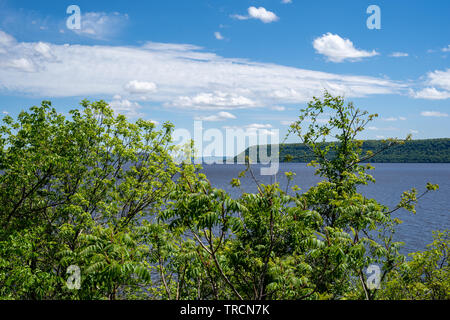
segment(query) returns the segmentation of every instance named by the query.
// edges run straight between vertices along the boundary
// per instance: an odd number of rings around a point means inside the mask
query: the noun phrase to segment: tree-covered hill
[[[442,138],[439,139],[410,140],[401,145],[397,145],[381,152],[374,157],[370,159],[370,162],[410,163],[450,163],[450,138]],[[314,154],[303,144],[298,143],[279,145],[280,155],[280,162],[285,162],[287,158],[291,158],[291,162],[309,162],[314,159]],[[376,152],[383,149],[385,145],[382,140],[368,140],[363,142],[362,149],[364,154],[368,151]],[[323,143],[323,149],[330,143]],[[245,155],[249,155],[249,149],[246,149]],[[257,148],[257,152],[260,147],[253,146],[252,148]],[[270,154],[271,146],[269,146],[268,154]],[[234,159],[239,159],[239,156]]]

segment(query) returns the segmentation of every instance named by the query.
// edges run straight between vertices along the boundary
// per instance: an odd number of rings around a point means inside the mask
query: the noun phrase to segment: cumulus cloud
[[[35,44],[34,49],[35,51],[44,57],[48,59],[53,59],[54,57],[54,56],[49,45],[45,43],[41,42],[39,42]]]
[[[18,59],[10,59],[12,60],[2,62],[3,65],[7,67],[15,69],[26,72],[35,72],[36,70],[36,66],[31,60],[24,58],[20,58]]]
[[[49,44],[41,42],[33,43],[19,43],[11,36],[0,30],[0,70],[5,69],[11,72],[24,72],[31,73],[40,71],[44,68],[43,66],[47,63],[56,61],[56,59]]]
[[[265,23],[270,23],[279,20],[279,18],[272,12],[267,10],[263,7],[261,7],[257,8],[252,6],[248,8],[248,13],[251,18],[258,19]]]
[[[122,99],[120,96],[116,95],[111,102],[109,102],[110,107],[114,110],[114,112],[118,114],[122,114],[128,117],[135,117],[142,116],[142,114],[138,110],[142,108],[139,104],[140,103],[130,101],[126,99]]]
[[[220,32],[214,32],[214,35],[217,40],[223,40],[224,38],[221,34]]]
[[[236,116],[228,112],[222,111],[214,115],[206,116],[199,116],[195,117],[195,120],[208,121],[212,122],[223,121],[232,119],[236,119]]]
[[[448,117],[448,115],[449,114],[436,111],[424,111],[420,113],[422,115],[420,116],[431,117]]]
[[[288,4],[292,3],[292,0],[282,0],[281,2],[284,4]]]
[[[232,17],[239,20],[256,19],[260,20],[264,23],[269,23],[274,22],[279,20],[279,17],[274,13],[265,9],[266,8],[262,7],[257,8],[253,6],[252,6],[248,8],[248,14],[247,16],[236,14],[232,15]]]
[[[445,52],[450,52],[450,45],[449,45],[446,47],[442,48],[442,51]]]
[[[125,86],[125,90],[133,94],[143,93],[147,93],[152,92],[156,90],[156,84],[152,82],[141,81],[133,80],[134,81],[129,81]]]
[[[246,135],[251,136],[272,136],[277,134],[272,130],[272,125],[268,124],[264,124],[254,123],[249,125],[241,126],[223,126],[222,128],[226,129],[237,130],[244,130]]]
[[[398,94],[408,90],[408,85],[382,78],[353,75],[343,75],[284,66],[276,64],[255,62],[237,58],[224,58],[194,45],[149,42],[137,47],[91,45],[64,45],[34,42],[19,42],[9,35],[0,31],[0,92],[53,97],[98,96],[112,96],[119,93],[124,99],[136,101],[148,101],[162,103],[169,107],[176,107],[194,109],[229,109],[277,106],[288,103],[303,103],[308,101],[314,96],[320,96],[325,88],[332,94],[344,95],[348,98],[362,97],[380,94]]]
[[[428,73],[428,83],[431,85],[437,86],[448,91],[450,91],[450,68],[448,68],[448,69],[444,71],[438,70]]]
[[[438,70],[428,73],[424,82],[425,85],[430,86],[428,87],[415,91],[410,88],[410,96],[420,99],[440,100],[449,99],[450,97],[450,68],[445,70]]]
[[[356,61],[367,57],[371,57],[379,54],[374,50],[370,51],[360,50],[355,48],[351,40],[342,38],[336,34],[328,33],[316,38],[313,42],[313,46],[316,51],[320,54],[325,55],[329,61],[334,62],[342,62],[346,60],[352,61]]]
[[[250,124],[245,127],[248,128],[261,129],[268,128],[272,128],[272,125],[270,124],[264,124],[252,123],[254,124]]]
[[[212,93],[201,93],[194,96],[181,96],[176,99],[171,103],[165,104],[168,106],[182,107],[186,108],[203,109],[230,109],[250,107],[255,106],[255,102],[248,98],[243,96],[231,93],[227,93],[220,91],[216,91]]]
[[[433,87],[430,87],[419,90],[420,91],[415,91],[411,90],[410,93],[411,96],[417,99],[439,100],[442,100],[450,98],[450,92],[437,90],[437,89]]]
[[[10,35],[0,30],[0,47],[9,47],[15,44],[16,42],[16,40]]]

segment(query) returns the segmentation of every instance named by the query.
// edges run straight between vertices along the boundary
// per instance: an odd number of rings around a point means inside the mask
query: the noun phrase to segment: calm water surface
[[[409,190],[414,187],[418,190],[419,194],[424,190],[427,182],[439,184],[440,190],[428,193],[421,199],[416,207],[417,213],[413,215],[402,209],[396,212],[395,216],[404,221],[397,229],[395,240],[405,242],[402,253],[408,253],[426,249],[426,245],[432,242],[432,231],[450,229],[450,164],[414,164],[381,163],[372,165],[376,168],[370,172],[376,178],[376,183],[361,187],[360,192],[393,209],[399,201],[403,191]],[[245,169],[244,165],[230,164],[232,165],[214,164],[212,165],[204,165],[203,171],[215,187],[224,189],[235,198],[239,197],[241,190],[231,187],[230,182],[232,178],[236,178],[241,171]],[[283,172],[290,171],[297,173],[291,185],[297,185],[304,191],[322,179],[314,175],[314,169],[307,166],[303,163],[280,163],[280,168],[276,180],[280,182],[280,186],[284,188],[287,182]],[[256,192],[256,185],[248,175],[241,179],[241,188],[247,192]],[[266,184],[274,181],[274,177],[260,175],[260,169],[263,165],[252,165],[254,174],[259,181]]]

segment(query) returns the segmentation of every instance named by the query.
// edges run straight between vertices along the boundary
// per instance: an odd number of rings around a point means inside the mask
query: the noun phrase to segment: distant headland
[[[397,145],[381,152],[374,157],[370,159],[370,163],[450,163],[450,138],[410,140],[401,145]],[[278,161],[285,162],[289,159],[290,162],[309,162],[315,158],[308,147],[301,143],[291,143],[279,145],[280,156]],[[369,151],[375,152],[382,149],[384,145],[383,140],[365,140],[362,146],[363,154]],[[259,146],[253,146],[244,150],[245,155],[251,154],[255,147],[258,155]],[[244,155],[242,153],[234,157],[234,162]],[[267,153],[270,155],[272,147],[270,144],[267,149]],[[333,142],[326,142],[322,144],[324,148],[328,144]],[[330,151],[329,156],[333,156]]]

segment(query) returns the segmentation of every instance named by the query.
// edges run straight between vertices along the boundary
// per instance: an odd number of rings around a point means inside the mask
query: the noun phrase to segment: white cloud
[[[22,71],[27,72],[34,72],[36,71],[36,67],[32,61],[26,58],[21,58],[17,59],[12,59],[8,61],[1,62],[4,66]]]
[[[381,78],[353,75],[344,75],[284,66],[270,63],[262,63],[236,58],[224,58],[194,45],[149,42],[139,47],[88,45],[78,45],[26,42],[18,42],[12,37],[0,31],[0,92],[11,94],[23,94],[48,97],[111,96],[118,94],[124,99],[163,103],[167,106],[194,109],[228,109],[277,106],[288,103],[303,103],[308,101],[314,96],[320,96],[325,88],[332,94],[344,95],[348,98],[362,97],[380,94],[396,94],[404,92],[408,88],[406,84]],[[148,91],[152,94],[137,95],[132,91]],[[154,83],[158,90],[150,91],[154,85],[143,85],[138,83]]]
[[[223,121],[231,119],[236,119],[236,116],[228,112],[222,111],[215,115],[207,116],[201,116],[195,117],[195,120],[208,121],[215,122],[219,121]]]
[[[253,6],[252,6],[248,8],[248,15],[246,16],[237,14],[231,15],[231,17],[240,20],[257,19],[263,22],[264,23],[269,23],[274,22],[279,20],[279,17],[274,13],[265,9],[266,8],[262,7],[257,8]]]
[[[279,18],[272,12],[267,10],[263,7],[261,7],[257,8],[252,6],[248,8],[248,12],[249,16],[255,19],[258,19],[265,23],[270,23],[279,20]]]
[[[277,111],[281,111],[279,112],[284,111],[287,109],[283,106],[274,106],[269,109],[271,109]]]
[[[284,4],[288,4],[292,3],[292,0],[282,0],[281,2]]]
[[[109,104],[112,109],[113,109],[115,113],[120,114],[122,114],[128,117],[135,117],[142,116],[142,113],[138,112],[138,110],[142,108],[138,103],[134,102],[132,102],[126,99],[123,99],[119,96],[117,94]]]
[[[380,120],[391,122],[398,121],[398,120],[403,121],[407,120],[406,119],[406,118],[401,116],[399,117],[393,117],[381,118]]]
[[[353,44],[349,39],[344,39],[336,34],[328,33],[316,38],[313,42],[313,46],[317,52],[327,57],[329,61],[334,62],[342,62],[346,60],[352,61],[356,61],[365,58],[374,56],[379,54],[374,50],[370,52],[362,50],[356,49]]]
[[[134,81],[129,81],[125,86],[125,90],[133,94],[154,92],[156,89],[156,84],[152,82],[141,81],[133,80]]]
[[[393,53],[389,56],[394,57],[406,57],[410,55],[408,53],[400,52],[395,52]]]
[[[410,131],[409,129],[410,133],[414,134],[418,134],[420,132],[418,130],[410,129]]]
[[[8,47],[13,45],[16,44],[16,40],[10,35],[0,30],[0,47]]]
[[[418,99],[438,100],[442,100],[450,98],[450,92],[442,91],[438,90],[434,87],[430,88],[429,87],[418,91],[415,91],[411,90],[410,93],[411,96]]]
[[[263,135],[267,136],[271,136],[276,134],[275,132],[270,129],[272,129],[272,125],[268,124],[262,124],[254,123],[249,125],[241,126],[223,126],[222,128],[226,129],[241,130],[239,129],[245,130],[245,134],[251,136]]]
[[[266,136],[271,136],[276,135],[276,133],[270,130],[264,129],[258,129],[257,131],[252,129],[246,129],[251,131],[249,132],[252,132],[252,134],[257,135],[255,134]]]
[[[255,106],[255,102],[248,98],[243,96],[231,93],[227,93],[220,91],[216,91],[212,93],[200,93],[194,96],[182,96],[177,98],[171,103],[167,103],[166,106],[170,106],[187,108],[202,109],[229,109],[250,107]]]
[[[236,14],[231,15],[232,18],[239,20],[246,20],[251,19],[249,18],[251,17],[242,15]]]
[[[450,52],[450,45],[449,45],[446,47],[442,48],[442,51],[445,52]]]
[[[20,75],[23,72],[32,73],[40,71],[44,68],[43,65],[50,62],[54,62],[56,59],[49,44],[43,42],[31,43],[19,43],[11,36],[0,30],[0,70],[5,69],[11,72],[15,72],[19,71]]]
[[[143,48],[146,49],[153,51],[160,52],[168,52],[172,54],[177,53],[196,52],[194,51],[200,50],[203,48],[195,45],[187,44],[160,43],[148,41],[144,44]]]
[[[431,86],[417,91],[410,89],[410,95],[415,98],[435,100],[442,100],[450,98],[450,68],[442,71],[438,70],[428,73],[424,82],[426,85]]]
[[[88,12],[81,15],[81,28],[71,30],[79,35],[86,36],[92,38],[105,40],[113,36],[124,27],[128,20],[128,14],[121,14],[117,12],[110,13],[100,12]]]
[[[249,128],[260,129],[268,128],[272,128],[272,125],[268,124],[264,124],[252,123],[254,124],[250,124],[245,127]]]
[[[448,70],[443,71],[437,70],[433,72],[428,73],[428,82],[430,85],[437,86],[443,89],[450,91],[450,68],[446,69]]]
[[[48,59],[53,59],[54,57],[54,55],[52,54],[50,46],[47,44],[42,42],[38,42],[34,47],[35,51],[37,52],[44,57]]]
[[[214,35],[217,40],[223,40],[224,38],[221,34],[220,32],[214,32]]]
[[[447,113],[443,113],[436,111],[424,111],[420,113],[422,116],[429,117],[448,117],[448,115]]]

